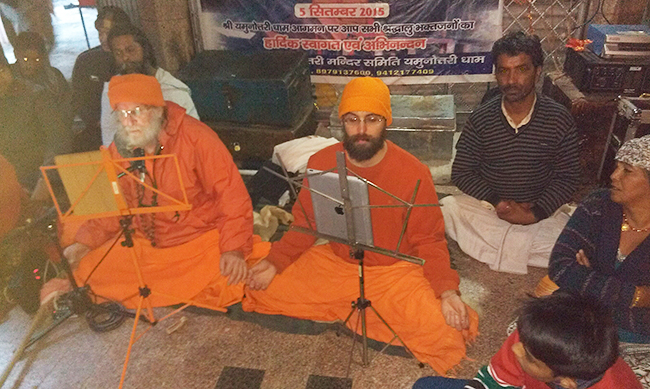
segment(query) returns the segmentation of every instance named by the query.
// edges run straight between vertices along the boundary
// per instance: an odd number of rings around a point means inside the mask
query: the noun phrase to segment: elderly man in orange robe
[[[366,297],[418,358],[442,374],[461,361],[465,354],[465,341],[477,335],[478,317],[461,299],[458,289],[459,277],[451,268],[440,207],[414,207],[399,252],[425,259],[423,267],[373,252],[364,253]],[[251,268],[247,281],[249,289],[243,302],[244,310],[270,314],[279,314],[320,321],[344,320],[350,312],[350,302],[356,299],[359,292],[357,261],[349,257],[349,246],[337,243],[314,246],[315,237],[290,230],[273,246],[268,256]],[[352,80],[344,89],[338,111],[345,128],[345,141],[322,150],[309,158],[308,169],[326,170],[336,167],[336,152],[345,151],[347,168],[405,201],[410,201],[418,179],[420,184],[415,204],[437,204],[438,200],[429,169],[413,156],[386,139],[386,126],[392,123],[389,89],[380,79],[366,77]],[[375,208],[371,210],[374,244],[382,248],[396,249],[408,209],[399,208]],[[304,214],[299,203],[294,206],[295,225],[308,228],[305,215],[315,224],[310,192],[304,188],[298,197],[305,209]],[[394,336],[371,311],[367,313],[368,336],[379,341],[389,342]],[[369,187],[369,200],[372,205],[401,204],[378,190]],[[350,323],[357,322],[354,315]]]
[[[109,150],[114,159],[133,157],[135,149],[143,149],[145,155],[172,154],[177,156],[184,185],[192,208],[188,211],[138,215],[133,217],[134,242],[144,281],[151,290],[177,297],[169,298],[153,293],[149,298],[153,306],[171,305],[188,299],[222,308],[240,301],[243,296],[243,282],[248,272],[246,261],[254,251],[253,236],[253,216],[250,198],[230,154],[218,137],[209,127],[189,115],[178,104],[163,100],[160,84],[154,77],[138,74],[113,77],[109,84],[109,97],[119,129]],[[75,243],[64,249],[64,254],[75,267],[74,276],[81,285],[88,284],[95,295],[122,302],[128,309],[137,306],[138,282],[129,249],[117,244],[112,247],[120,231],[119,218],[91,219],[83,224],[75,235]],[[182,198],[182,192],[176,176],[174,160],[166,159],[146,160],[145,183],[175,198]],[[119,178],[129,207],[167,205],[165,200],[127,178]],[[263,251],[264,245],[255,245]]]

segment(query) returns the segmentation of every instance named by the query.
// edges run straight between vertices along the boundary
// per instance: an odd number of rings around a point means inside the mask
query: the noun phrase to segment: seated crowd
[[[416,358],[443,375],[466,357],[466,343],[478,336],[478,314],[461,299],[458,273],[451,268],[446,234],[466,253],[497,271],[524,274],[529,266],[548,267],[550,279],[560,287],[555,294],[524,303],[515,331],[474,380],[447,380],[429,376],[416,382],[416,388],[641,388],[641,384],[619,355],[619,342],[650,345],[650,136],[628,141],[618,150],[611,188],[593,191],[570,216],[566,209],[580,181],[578,135],[571,114],[561,105],[534,90],[542,70],[543,55],[539,38],[519,32],[498,39],[492,51],[499,94],[482,103],[470,116],[458,142],[451,178],[463,194],[443,197],[439,206],[399,207],[402,203],[438,204],[438,196],[428,167],[386,138],[392,118],[389,88],[379,79],[367,77],[352,79],[343,90],[337,112],[344,129],[344,141],[316,152],[309,160],[308,169],[337,171],[337,155],[344,155],[348,173],[370,181],[368,197],[370,209],[374,245],[424,260],[422,267],[371,250],[362,255],[366,280],[365,294],[381,317],[368,313],[366,324],[369,338],[390,343],[395,333]],[[16,221],[20,202],[39,186],[39,166],[52,164],[54,155],[107,148],[113,159],[160,155],[174,155],[179,159],[146,159],[142,183],[179,199],[186,193],[191,210],[138,215],[128,218],[135,232],[133,242],[148,288],[165,292],[148,297],[151,306],[167,306],[187,302],[220,311],[241,301],[243,310],[320,321],[344,321],[354,331],[358,311],[350,313],[350,303],[359,296],[359,257],[348,245],[332,241],[315,246],[316,237],[293,229],[272,245],[253,236],[253,206],[237,166],[217,134],[200,121],[188,87],[158,66],[149,40],[118,7],[101,8],[95,24],[102,44],[81,54],[75,63],[71,88],[58,70],[50,66],[42,37],[28,31],[17,36],[15,65],[0,61],[0,212],[0,238]],[[114,243],[121,239],[120,217],[86,220],[63,251],[79,284],[89,285],[94,295],[137,308],[139,283],[128,248]],[[122,180],[120,184],[129,207],[169,205],[168,199],[134,181]],[[310,190],[302,189],[293,208],[294,226],[310,229],[317,223]],[[55,289],[69,290],[67,281],[58,280]],[[183,180],[183,188],[176,178],[177,165]]]

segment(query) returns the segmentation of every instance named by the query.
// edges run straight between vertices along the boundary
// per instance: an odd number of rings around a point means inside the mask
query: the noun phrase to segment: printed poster
[[[347,83],[350,79],[360,76],[380,77],[390,84],[413,84],[493,81],[491,50],[493,42],[501,37],[501,16],[502,4],[500,0],[391,0],[380,2],[357,0],[201,0],[200,23],[205,50],[270,51],[302,50],[308,52],[312,83]]]

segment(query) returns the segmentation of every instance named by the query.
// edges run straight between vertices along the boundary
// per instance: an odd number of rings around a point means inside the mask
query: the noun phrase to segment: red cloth
[[[424,273],[438,297],[445,290],[458,290],[459,278],[456,272],[451,269],[444,229],[444,221],[439,207],[417,207],[412,210],[406,231],[399,252],[425,259]],[[373,167],[363,168],[355,166],[347,161],[347,168],[392,194],[406,201],[410,201],[418,178],[421,182],[415,204],[438,204],[438,199],[429,169],[416,158],[388,140],[388,150],[383,160]],[[388,249],[396,249],[407,208],[376,208],[371,210],[374,241],[376,246]],[[267,259],[277,267],[280,272],[292,263],[314,243],[315,237],[289,230],[280,241],[274,244]],[[322,170],[327,170],[336,166],[336,152],[344,149],[340,142],[322,150],[311,157],[307,168]],[[371,252],[366,252],[364,261],[367,266],[385,266],[398,262],[398,259]],[[370,204],[375,205],[400,204],[399,202],[374,188],[369,188]],[[310,219],[311,225],[315,226],[311,196],[307,189],[300,191],[299,197]],[[294,225],[308,228],[305,217],[297,201],[292,211],[295,218]],[[337,256],[354,263],[349,257],[349,246],[337,243],[330,243]]]
[[[523,371],[512,350],[512,346],[519,341],[519,334],[516,330],[505,342],[497,353],[492,357],[488,370],[494,379],[503,386],[511,385],[517,387],[524,387],[528,389],[549,389],[547,384],[530,376]],[[606,371],[602,379],[594,385],[589,389],[643,389],[636,376],[629,366],[619,357],[615,364]]]
[[[175,154],[178,159],[184,186],[193,209],[189,211],[180,212],[177,218],[174,212],[155,214],[155,237],[158,248],[177,246],[189,242],[214,229],[220,230],[221,238],[219,248],[221,252],[240,250],[247,257],[252,251],[253,216],[250,198],[235,164],[228,150],[215,133],[206,125],[186,114],[183,108],[172,102],[167,102],[168,114],[168,123],[159,137],[160,143],[163,147],[161,154]],[[95,249],[116,235],[119,230],[118,218],[93,219],[85,223],[76,234],[75,241],[85,244]],[[182,198],[182,193],[175,173],[176,169],[172,158],[156,161],[154,166],[152,159],[147,161],[147,169],[155,178],[159,190],[176,198]],[[137,198],[135,184],[132,180],[122,177],[123,190],[132,207],[138,205],[132,200]],[[121,158],[114,144],[110,144],[109,149],[113,158]],[[139,217],[135,217],[133,222],[139,231],[143,231]],[[158,205],[167,205],[171,202],[158,195]]]
[[[12,229],[16,223],[20,214],[20,204],[22,189],[17,180],[14,168],[1,154],[0,157],[0,239],[6,233]]]

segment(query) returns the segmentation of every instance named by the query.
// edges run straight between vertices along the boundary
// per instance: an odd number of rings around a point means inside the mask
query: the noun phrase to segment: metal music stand
[[[440,204],[414,204],[420,184],[420,179],[416,184],[410,202],[404,200],[386,191],[348,169],[346,165],[344,152],[340,151],[336,153],[337,167],[326,171],[301,175],[291,178],[280,158],[278,159],[285,175],[283,176],[265,167],[268,172],[288,182],[292,194],[298,201],[309,227],[290,226],[296,231],[335,242],[348,245],[350,249],[350,257],[358,261],[359,275],[359,297],[353,302],[351,311],[343,323],[346,328],[354,312],[358,312],[356,325],[353,334],[353,339],[347,371],[348,377],[353,357],[358,334],[359,324],[361,328],[361,354],[363,367],[369,366],[368,351],[368,342],[366,322],[366,309],[370,309],[388,329],[394,336],[380,352],[382,352],[396,340],[400,342],[407,352],[416,359],[412,352],[401,338],[382,317],[372,305],[370,300],[366,299],[365,292],[364,251],[369,251],[389,256],[404,261],[420,265],[425,264],[423,259],[401,253],[399,251],[413,207],[423,207],[440,206]],[[355,233],[354,208],[350,196],[347,177],[349,173],[369,185],[396,200],[401,204],[393,205],[369,205],[368,208],[408,208],[396,248],[392,250],[358,242]],[[318,232],[311,224],[304,208],[297,195],[296,187],[300,187],[318,195],[323,196],[335,203],[344,207],[347,229],[347,240]],[[304,178],[333,171],[337,169],[342,201],[335,199],[308,186],[304,186],[300,183]],[[421,367],[425,366],[420,362]]]
[[[191,209],[184,186],[177,157],[173,155],[157,155],[134,158],[112,159],[109,150],[101,146],[101,160],[87,156],[91,153],[85,153],[59,156],[55,159],[58,165],[40,168],[61,222],[84,220],[108,217],[122,217],[120,223],[124,237],[123,246],[131,248],[130,252],[139,285],[139,298],[134,318],[134,322],[123,367],[119,388],[123,386],[132,347],[135,342],[154,325],[191,305],[223,312],[222,308],[196,302],[190,299],[182,299],[150,289],[144,281],[136,252],[133,247],[131,220],[135,215],[163,212],[187,211]],[[174,162],[177,177],[182,193],[182,199],[177,199],[143,182],[131,172],[130,168],[124,166],[130,162],[172,158]],[[171,205],[129,208],[117,178],[133,180],[136,184],[157,194],[168,201]],[[184,305],[158,320],[154,315],[153,308],[149,299],[151,295],[169,297],[182,301]],[[47,174],[51,170],[58,170],[71,202],[71,206],[66,212],[62,211]],[[143,309],[145,310],[144,316],[151,325],[136,337],[138,323]],[[35,329],[33,324],[25,340],[27,341]],[[22,353],[26,347],[22,344],[15,354]],[[71,273],[69,274],[72,285],[78,287]],[[65,267],[69,269],[66,258],[61,257]],[[77,177],[90,177],[85,183]],[[20,357],[16,354],[14,360]]]

